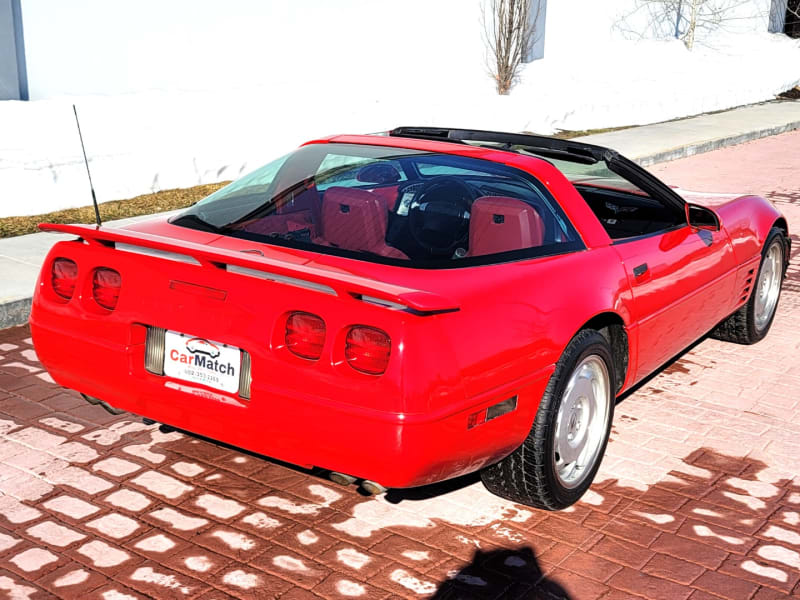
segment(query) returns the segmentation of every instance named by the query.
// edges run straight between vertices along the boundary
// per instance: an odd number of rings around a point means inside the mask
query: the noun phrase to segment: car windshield
[[[352,144],[324,143],[307,145],[247,175],[212,194],[171,220],[173,224],[267,243],[404,266],[449,267],[482,264],[560,253],[583,248],[575,231],[545,187],[531,175],[499,163],[461,156],[398,148]]]

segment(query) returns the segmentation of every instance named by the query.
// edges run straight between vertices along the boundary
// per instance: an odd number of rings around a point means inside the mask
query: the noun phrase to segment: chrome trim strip
[[[150,372],[157,375],[164,375],[165,341],[166,329],[149,326],[147,329],[145,358],[145,369]]]
[[[117,242],[115,245],[115,249],[126,252],[150,256],[180,262],[191,264],[200,265],[198,261],[191,256],[174,252],[165,251],[129,244]]]
[[[394,310],[405,310],[409,308],[406,305],[366,295],[360,295],[359,299],[363,302],[380,306],[388,308]]]
[[[334,289],[328,286],[304,280],[250,268],[227,264],[225,269],[229,272],[257,278],[320,292],[331,295],[337,295]]]
[[[242,349],[239,386],[239,395],[243,398],[250,400],[252,378],[251,377],[251,359],[249,353],[243,350]]]

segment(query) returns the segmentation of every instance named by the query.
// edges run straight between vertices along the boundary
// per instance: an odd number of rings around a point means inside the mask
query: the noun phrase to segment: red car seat
[[[359,189],[342,187],[332,187],[324,192],[322,204],[322,230],[325,242],[333,246],[348,250],[365,251],[391,258],[408,258],[404,253],[386,244],[387,216],[385,200],[371,192]]]
[[[245,231],[264,235],[277,234],[283,234],[306,229],[310,231],[311,235],[314,235],[314,225],[311,210],[303,210],[284,214],[275,214],[264,217],[246,223],[239,227]]]
[[[472,206],[469,233],[469,256],[485,255],[539,246],[544,242],[544,222],[535,208],[521,200],[507,197],[487,196],[476,199]]]
[[[398,195],[398,186],[391,186],[389,187],[385,187],[375,188],[369,191],[374,195],[380,197],[384,205],[386,210],[390,212],[394,210],[395,208]]]
[[[321,216],[321,201],[319,193],[314,185],[311,184],[293,192],[287,202],[277,208],[276,214],[284,214],[305,211],[310,211],[312,220],[315,225],[319,224]]]

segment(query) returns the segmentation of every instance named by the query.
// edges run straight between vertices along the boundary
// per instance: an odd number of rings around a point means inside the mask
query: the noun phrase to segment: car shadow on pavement
[[[624,392],[616,399],[616,406],[645,387],[662,374],[668,374],[684,370],[679,362],[696,347],[712,337],[710,332],[674,356],[666,363]]]
[[[515,549],[501,549],[486,551],[476,550],[470,563],[453,574],[451,578],[441,584],[430,598],[432,600],[470,600],[474,598],[495,597],[514,599],[553,598],[561,600],[570,600],[571,596],[567,592],[560,584],[546,578],[540,567],[533,548],[526,546]],[[501,596],[492,596],[492,590],[498,590]]]
[[[800,264],[797,263],[800,256],[800,236],[796,235],[791,235],[792,243],[792,254],[790,258],[782,293],[781,301],[785,303],[787,293],[800,294]],[[798,194],[798,201],[800,204],[800,194]]]
[[[397,489],[388,489],[384,497],[386,501],[392,504],[398,504],[404,501],[422,501],[437,497],[475,484],[480,481],[480,474],[477,472],[436,483],[413,488]]]
[[[533,535],[557,522],[570,526],[570,537],[587,540],[574,546],[568,540],[556,545],[537,535],[526,536],[519,544],[495,547],[483,540],[468,564],[448,574],[431,597],[437,600],[500,598],[507,600],[562,600],[639,595],[657,589],[659,597],[684,598],[694,590],[701,596],[733,590],[742,597],[788,598],[800,594],[800,486],[792,477],[788,461],[780,467],[770,466],[759,460],[726,455],[707,447],[694,451],[657,483],[637,490],[614,481],[600,482],[593,503],[580,502],[572,513],[535,511],[540,518],[529,530]],[[541,541],[542,547],[529,545],[533,538]]]

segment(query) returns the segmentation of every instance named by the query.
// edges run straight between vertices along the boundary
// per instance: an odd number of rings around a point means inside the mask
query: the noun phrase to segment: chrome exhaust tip
[[[366,480],[361,483],[361,488],[371,495],[380,495],[386,492],[387,490],[385,487],[373,481]]]
[[[328,476],[330,480],[337,484],[344,486],[348,486],[353,484],[356,480],[356,478],[342,473],[336,472],[330,472]]]

